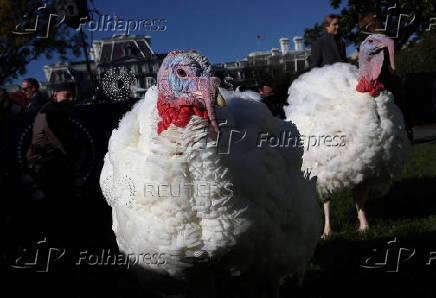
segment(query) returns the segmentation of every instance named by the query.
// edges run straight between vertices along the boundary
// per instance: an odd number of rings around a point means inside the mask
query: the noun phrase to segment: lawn
[[[303,297],[369,297],[375,295],[386,297],[436,297],[435,283],[436,277],[436,144],[420,144],[413,146],[402,172],[397,178],[388,194],[381,198],[369,199],[367,203],[367,213],[371,230],[363,234],[357,232],[358,223],[350,191],[335,194],[332,200],[332,228],[334,232],[331,237],[320,242],[311,263],[307,267],[307,272],[303,289],[296,289],[296,276],[287,276],[282,279],[281,293],[284,298],[296,293]]]
[[[295,275],[283,276],[281,286],[281,297],[370,297],[377,294],[386,297],[436,297],[435,283],[436,275],[436,144],[421,144],[413,146],[407,163],[388,194],[381,198],[368,200],[367,212],[371,230],[363,235],[357,232],[358,223],[350,192],[336,193],[332,200],[332,226],[334,233],[326,240],[320,241],[313,258],[308,265],[303,288],[297,288],[297,279]],[[69,266],[68,254],[64,261],[53,264],[50,274],[39,273],[23,270],[11,270],[9,266],[0,266],[0,272],[7,274],[4,283],[5,287],[14,291],[16,297],[40,292],[47,296],[48,290],[57,295],[60,288],[60,296],[83,297],[151,297],[147,289],[141,288],[128,270],[123,267],[111,266]],[[104,200],[98,187],[94,187],[89,194],[71,204],[72,216],[77,216],[80,209],[80,219],[71,223],[76,235],[70,235],[82,239],[73,249],[85,248],[96,255],[100,254],[102,250],[118,251],[112,229],[111,210]],[[29,220],[19,204],[17,220],[2,230],[8,232],[3,235],[10,247],[15,248],[14,239],[20,243],[24,233],[38,221],[38,213],[32,207],[28,207],[30,214],[36,214],[36,221]],[[88,184],[98,186],[99,171]],[[389,252],[386,264],[382,265],[387,248]],[[107,148],[107,144],[102,143],[101,148]],[[101,169],[101,165],[96,164],[95,169]],[[10,189],[18,189],[12,185]]]

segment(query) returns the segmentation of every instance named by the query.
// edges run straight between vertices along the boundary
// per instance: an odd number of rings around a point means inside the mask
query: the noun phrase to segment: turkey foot
[[[324,229],[324,231],[320,238],[324,240],[325,240],[330,236],[332,231],[331,230],[331,229],[328,230]]]
[[[360,225],[358,231],[360,232],[364,232],[369,230],[369,224],[368,224],[364,210],[360,208],[360,210],[357,205],[356,203],[356,205],[358,216],[357,215]]]
[[[326,239],[331,233],[332,232],[330,224],[330,199],[326,201],[325,201],[323,205],[324,209],[325,221],[323,235],[322,233],[321,239]]]

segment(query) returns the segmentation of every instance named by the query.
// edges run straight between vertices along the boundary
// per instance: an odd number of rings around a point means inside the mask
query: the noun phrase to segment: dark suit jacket
[[[271,112],[274,117],[277,117],[281,119],[285,119],[286,117],[283,107],[284,103],[285,102],[281,101],[278,95],[273,95],[266,97],[262,97],[261,102],[265,104]]]
[[[32,112],[36,114],[41,108],[45,103],[45,102],[41,95],[37,92],[35,92],[32,97],[30,101],[30,104],[27,110],[28,112]]]
[[[66,163],[70,163],[75,160],[75,156],[80,147],[75,140],[73,125],[69,118],[71,111],[71,104],[65,101],[60,103],[54,101],[50,101],[42,107],[35,117],[33,128],[32,142],[27,154],[28,163],[30,167],[34,168],[38,166],[43,166],[42,163],[62,160],[64,168],[68,166]]]
[[[336,38],[334,35],[333,35],[326,32],[320,37],[312,44],[310,60],[310,68],[317,67],[321,67],[325,65],[332,64],[338,62],[347,62],[344,43]]]

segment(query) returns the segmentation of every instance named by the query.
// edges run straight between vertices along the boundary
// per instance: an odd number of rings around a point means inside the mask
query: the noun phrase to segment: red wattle
[[[172,123],[178,127],[185,127],[189,123],[191,116],[195,115],[203,118],[208,120],[208,114],[206,109],[192,105],[182,105],[178,107],[171,107],[169,103],[167,98],[161,93],[159,93],[158,98],[157,104],[158,114],[163,118],[158,124],[157,130],[158,134],[167,129]]]
[[[364,76],[360,77],[359,82],[356,88],[356,91],[361,92],[370,92],[371,97],[377,97],[381,91],[382,91],[386,88],[385,87],[381,81],[377,80],[373,80],[370,82],[369,82]]]

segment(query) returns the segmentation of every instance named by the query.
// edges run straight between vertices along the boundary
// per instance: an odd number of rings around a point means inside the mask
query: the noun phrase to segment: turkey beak
[[[220,131],[219,127],[216,120],[215,108],[215,104],[217,99],[216,97],[218,90],[216,82],[213,77],[202,77],[198,82],[198,88],[201,93],[205,103],[208,113],[208,117],[212,126],[217,133],[221,132]]]
[[[376,46],[379,48],[383,48],[387,47],[388,49],[390,64],[390,65],[393,70],[395,69],[394,58],[394,41],[388,37],[383,37],[385,38],[380,38],[377,40],[381,43],[380,44]]]
[[[217,105],[221,107],[225,107],[226,106],[226,102],[222,95],[219,93],[218,92],[217,101]]]

